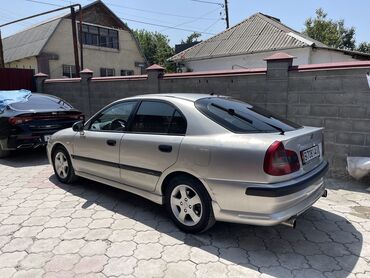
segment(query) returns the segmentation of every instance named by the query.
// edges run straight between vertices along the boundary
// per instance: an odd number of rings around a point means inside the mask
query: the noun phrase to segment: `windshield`
[[[252,133],[281,132],[292,131],[301,127],[301,126],[292,122],[275,115],[265,109],[245,103],[244,102],[232,99],[216,97],[210,97],[197,100],[195,103],[196,108],[208,117],[217,123],[235,133]]]

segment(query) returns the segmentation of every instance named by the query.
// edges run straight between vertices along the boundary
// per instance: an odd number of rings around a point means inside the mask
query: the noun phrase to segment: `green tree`
[[[181,43],[184,44],[196,42],[198,39],[199,38],[201,37],[201,33],[195,32],[194,32],[188,36],[186,40],[182,40]]]
[[[356,50],[362,52],[366,53],[370,53],[370,43],[363,42],[361,43],[360,44]]]
[[[142,49],[147,60],[150,65],[154,64],[158,64],[164,66],[167,72],[175,72],[175,65],[167,61],[167,59],[174,55],[174,49],[169,45],[169,41],[168,37],[158,32],[152,32],[142,29],[138,30],[135,30],[134,33],[139,42]]]
[[[327,18],[327,13],[325,13],[323,9],[320,8],[316,10],[316,18],[308,18],[305,22],[305,28],[304,33],[310,37],[323,43],[331,47],[342,49],[347,49],[351,50],[355,49],[355,30],[353,26],[349,28],[344,25],[344,20],[339,20],[337,21]]]

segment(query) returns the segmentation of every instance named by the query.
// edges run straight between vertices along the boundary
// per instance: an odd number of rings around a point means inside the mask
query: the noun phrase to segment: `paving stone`
[[[254,267],[250,265],[245,265],[239,264],[241,265],[231,265],[227,266],[228,270],[228,275],[226,275],[230,278],[239,278],[243,277],[254,278],[260,277],[261,273]]]
[[[216,247],[210,246],[203,246],[199,248],[197,247],[192,247],[190,251],[190,260],[197,264],[218,261],[218,250]]]
[[[95,241],[92,241],[88,242],[80,249],[79,254],[82,256],[87,256],[100,255],[105,254],[108,247],[108,245],[105,241],[99,240]]]
[[[17,272],[13,275],[13,278],[30,278],[28,277],[37,278],[41,278],[43,276],[44,272],[44,270],[42,269],[31,269],[29,270],[21,270]]]
[[[25,251],[31,244],[32,246],[33,240],[30,238],[26,238],[26,237],[24,238],[15,238],[5,245],[2,249],[3,252],[8,252],[21,251]]]
[[[93,229],[88,232],[84,238],[87,240],[94,240],[92,241],[99,240],[103,240],[108,239],[110,235],[113,232],[109,229],[105,228],[102,228],[98,229]]]
[[[121,258],[113,258],[109,259],[108,264],[105,265],[103,272],[105,275],[110,276],[127,275],[133,273],[135,267],[137,263],[137,259],[136,259],[132,257],[123,257]]]
[[[297,269],[308,268],[309,266],[307,263],[307,261],[304,256],[298,254],[292,253],[285,253],[283,254],[278,254],[278,258],[281,265],[282,266],[288,269],[292,270]]]
[[[21,237],[19,238],[26,237],[33,237],[35,236],[43,230],[45,228],[42,226],[31,226],[29,227],[23,227],[21,228],[12,235],[15,237]]]
[[[0,236],[6,235],[10,235],[11,234],[20,228],[20,226],[18,225],[7,225],[4,224],[0,225]]]
[[[225,248],[219,249],[220,256],[220,261],[225,264],[246,264],[249,262],[248,258],[247,253],[244,249],[232,247],[230,248]]]
[[[163,249],[163,246],[157,243],[149,243],[147,244],[138,244],[135,251],[134,252],[134,257],[140,260],[145,259],[143,260],[153,259],[157,259],[161,257],[161,253]]]
[[[190,247],[186,245],[175,245],[173,246],[166,246],[163,248],[162,259],[163,259],[167,262],[172,262],[185,261],[190,259]]]
[[[313,269],[303,269],[301,270],[294,270],[293,273],[296,276],[294,277],[307,278],[325,278],[325,275],[321,272],[317,270]]]
[[[45,253],[31,253],[26,256],[20,263],[21,268],[28,269],[37,268],[43,268],[47,261],[48,261],[52,258],[53,254],[49,252]]]
[[[46,228],[38,234],[37,233],[36,238],[41,239],[53,238],[57,238],[61,236],[66,230],[66,228],[62,227],[58,227],[54,228]]]
[[[91,222],[88,227],[92,229],[104,228],[108,228],[114,221],[113,219],[96,219]]]
[[[226,277],[226,275],[228,271],[226,266],[222,264],[218,263],[214,263],[210,262],[211,263],[201,264],[197,265],[196,277]]]
[[[168,263],[167,266],[165,273],[165,277],[187,278],[195,277],[196,266],[197,265],[190,261],[182,261],[180,262],[172,263]]]
[[[18,251],[16,252],[8,253],[4,253],[0,254],[0,269],[2,268],[6,268],[13,267],[17,266],[18,262],[22,260],[27,254],[27,253],[23,251],[19,252]]]
[[[126,241],[122,242],[112,243],[106,253],[107,256],[110,257],[114,257],[131,256],[134,254],[134,250],[137,248],[137,244],[135,242],[129,241]]]
[[[85,236],[89,231],[89,229],[87,228],[75,228],[73,229],[69,229],[64,233],[62,234],[60,238],[65,240],[74,239],[80,239],[85,237]]]
[[[52,258],[45,266],[44,269],[49,272],[53,272],[66,271],[71,270],[74,266],[80,260],[80,256],[76,254],[66,254],[64,255],[57,255]]]
[[[254,265],[261,267],[264,266],[268,267],[273,266],[279,265],[277,258],[275,254],[269,251],[265,250],[260,250],[256,251],[248,251],[249,259],[251,264]]]
[[[73,218],[66,226],[67,228],[72,229],[79,228],[88,227],[88,226],[92,220],[91,218]]]
[[[5,225],[20,224],[27,220],[30,217],[27,215],[13,215],[8,217],[2,221],[2,224]]]
[[[71,254],[76,253],[87,243],[83,240],[79,239],[74,239],[76,240],[68,240],[62,241],[54,248],[53,253],[58,254]]]
[[[133,240],[137,243],[139,244],[142,243],[154,243],[159,241],[160,233],[159,233],[156,231],[145,231],[141,232],[137,232]]]
[[[57,238],[51,238],[47,239],[43,239],[35,240],[33,244],[29,249],[29,251],[35,253],[44,252],[48,252],[53,250],[55,246],[57,246],[61,240]]]
[[[0,277],[5,278],[9,278],[13,276],[13,274],[17,271],[15,270],[17,269],[13,268],[3,267],[5,268],[1,268],[0,271]]]
[[[281,277],[288,278],[292,278],[295,276],[289,270],[280,266],[274,266],[270,267],[263,267],[259,270],[262,272],[261,278],[274,277]]]
[[[101,255],[94,255],[96,256],[86,257],[83,258],[75,265],[74,270],[75,273],[82,273],[99,272],[103,270],[104,266],[108,260],[107,256]]]
[[[137,232],[134,230],[117,230],[113,231],[109,238],[109,240],[113,242],[126,241],[133,240],[133,239]]]
[[[138,261],[137,265],[133,274],[137,277],[143,278],[162,277],[166,268],[166,262],[160,259],[151,259],[149,260],[144,260]]]

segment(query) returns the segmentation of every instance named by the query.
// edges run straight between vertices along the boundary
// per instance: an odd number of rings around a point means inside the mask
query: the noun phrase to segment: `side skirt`
[[[131,186],[114,181],[86,173],[78,171],[75,171],[75,174],[78,176],[98,182],[126,191],[127,191],[142,197],[161,205],[163,204],[163,197],[160,195],[154,194],[150,192],[139,189]]]

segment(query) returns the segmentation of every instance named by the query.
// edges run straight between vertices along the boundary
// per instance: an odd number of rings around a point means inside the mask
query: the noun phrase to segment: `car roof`
[[[134,99],[138,98],[143,99],[147,99],[151,98],[160,99],[175,98],[189,101],[194,102],[200,99],[210,97],[225,97],[225,96],[209,94],[203,94],[185,93],[163,93],[159,94],[150,94],[140,95],[132,97],[130,97],[130,99]]]

